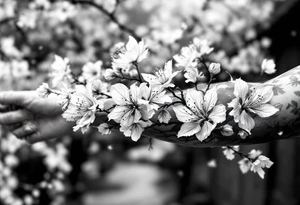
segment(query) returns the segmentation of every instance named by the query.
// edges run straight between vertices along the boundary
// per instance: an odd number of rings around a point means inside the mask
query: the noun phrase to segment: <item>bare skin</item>
[[[274,115],[267,118],[263,118],[254,115],[252,116],[255,122],[255,126],[250,135],[243,139],[238,135],[239,128],[237,124],[233,121],[233,117],[228,115],[231,109],[226,105],[235,97],[233,94],[234,82],[229,82],[214,84],[220,86],[218,93],[218,103],[225,105],[227,110],[226,121],[222,124],[229,124],[233,126],[235,133],[231,136],[222,136],[217,128],[205,141],[201,142],[195,137],[184,137],[178,138],[177,133],[181,125],[174,115],[169,125],[161,124],[157,123],[146,129],[143,134],[145,136],[171,142],[182,145],[196,147],[227,146],[241,144],[251,144],[267,142],[280,139],[288,139],[297,138],[300,133],[300,67],[297,67],[261,85],[271,84],[275,87],[273,89],[274,95],[269,103],[273,105],[280,110]],[[75,124],[67,122],[61,117],[62,111],[57,102],[57,97],[53,96],[47,99],[42,99],[38,97],[34,91],[9,91],[0,93],[0,124],[4,125],[14,134],[19,138],[23,138],[29,143],[33,143],[53,138],[62,136],[72,131],[72,126]],[[104,121],[106,117],[100,114],[94,124],[96,125]],[[7,108],[13,106],[18,106],[17,110],[8,111]]]

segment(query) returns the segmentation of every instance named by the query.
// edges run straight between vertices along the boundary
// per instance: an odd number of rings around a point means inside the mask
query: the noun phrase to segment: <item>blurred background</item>
[[[142,70],[149,72],[156,67],[160,67],[175,55],[195,37],[207,39],[215,49],[207,60],[221,63],[223,71],[218,77],[219,82],[229,80],[228,72],[247,81],[263,82],[300,64],[300,1],[296,0],[155,0],[148,1],[136,0],[71,0],[67,1],[53,0],[0,0],[0,91],[9,90],[35,90],[41,83],[49,81],[49,72],[55,54],[69,58],[74,75],[81,75],[83,64],[90,62],[103,61],[103,71],[111,66],[111,54],[116,43],[127,41],[129,34],[139,40],[143,37],[150,50],[150,55],[143,63]],[[95,130],[90,130],[85,136],[78,132],[52,141],[38,143],[31,146],[17,139],[0,126],[0,205],[29,205],[34,204],[51,205],[189,205],[300,205],[300,162],[297,157],[300,153],[300,141],[294,140],[273,142],[266,144],[246,146],[242,147],[242,151],[249,152],[252,148],[259,149],[274,162],[263,180],[253,173],[241,174],[236,159],[229,161],[224,157],[221,148],[191,148],[154,140],[149,147],[149,139],[141,139],[136,143],[116,132],[108,136],[102,135]],[[277,72],[271,75],[261,75],[261,64],[264,58],[275,59]],[[176,83],[181,86],[185,84],[182,76],[178,76]]]

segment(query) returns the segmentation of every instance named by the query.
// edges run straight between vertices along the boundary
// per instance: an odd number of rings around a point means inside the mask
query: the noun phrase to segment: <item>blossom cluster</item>
[[[84,134],[91,127],[97,127],[102,134],[109,134],[112,129],[118,129],[127,137],[131,137],[132,141],[137,141],[148,128],[166,125],[178,122],[181,126],[177,134],[178,137],[190,138],[194,136],[201,142],[212,139],[215,134],[226,137],[234,135],[239,136],[244,139],[251,134],[251,130],[255,128],[254,116],[265,118],[273,115],[279,110],[269,103],[273,95],[272,85],[251,86],[241,79],[232,80],[235,98],[228,104],[222,104],[218,99],[218,87],[211,84],[215,76],[221,72],[221,65],[212,61],[209,66],[203,57],[214,51],[207,41],[196,38],[186,47],[182,48],[181,53],[174,56],[175,63],[171,60],[167,61],[162,68],[154,68],[152,74],[142,72],[142,61],[148,57],[148,49],[146,44],[143,40],[139,42],[131,36],[126,44],[119,43],[116,50],[112,55],[112,68],[104,69],[102,61],[89,62],[83,66],[81,75],[76,76],[72,73],[68,59],[57,56],[51,67],[52,87],[45,83],[37,89],[39,96],[46,97],[51,94],[59,95],[62,99],[60,103],[64,111],[62,115],[67,121],[73,121],[77,124],[73,128],[74,132],[80,129]],[[172,80],[183,71],[185,82],[193,82],[194,87],[183,91]],[[205,89],[200,90],[197,85],[203,79],[191,74],[191,69],[205,78],[209,79]],[[261,168],[270,167],[268,163],[268,167],[263,165],[259,168],[251,167],[251,171],[258,172],[262,178]],[[234,124],[228,124],[230,116],[233,116],[233,122],[237,124],[238,129],[233,128]],[[100,124],[95,123],[98,115],[104,117]],[[229,159],[234,158],[230,150],[226,152],[231,155]],[[203,73],[208,73],[210,77],[205,77]],[[225,113],[230,110],[229,116]],[[254,160],[252,164],[257,164]]]

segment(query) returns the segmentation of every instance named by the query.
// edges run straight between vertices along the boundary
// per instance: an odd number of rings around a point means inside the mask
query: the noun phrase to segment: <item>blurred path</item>
[[[104,178],[106,184],[111,186],[120,187],[120,188],[105,190],[100,190],[99,192],[87,193],[84,197],[84,201],[83,199],[85,205],[163,205],[170,204],[167,202],[173,201],[177,194],[177,185],[172,178],[171,174],[166,171],[161,169],[154,165],[149,164],[133,163],[125,163],[123,162],[116,165],[114,169],[109,172]]]

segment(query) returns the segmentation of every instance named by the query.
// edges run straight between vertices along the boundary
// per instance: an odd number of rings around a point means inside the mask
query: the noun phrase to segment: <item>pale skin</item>
[[[235,97],[233,93],[234,83],[232,82],[219,83],[214,85],[220,85],[218,91],[218,104],[222,104],[226,106],[227,113],[225,122],[221,123],[217,127],[227,124],[233,125],[234,133],[232,136],[222,136],[217,128],[205,141],[201,142],[195,137],[184,137],[178,138],[177,133],[181,125],[173,114],[170,125],[156,124],[146,129],[143,133],[144,136],[171,142],[182,145],[194,147],[228,146],[242,144],[251,144],[267,142],[274,140],[298,138],[300,133],[300,67],[297,67],[261,85],[274,85],[273,89],[274,95],[269,103],[280,110],[273,116],[266,118],[262,118],[256,115],[252,116],[255,122],[255,126],[250,135],[243,139],[238,135],[239,127],[228,114],[232,108],[229,108],[227,104]],[[25,139],[29,143],[33,143],[63,136],[71,132],[74,125],[72,122],[67,122],[61,117],[62,111],[57,102],[57,97],[53,95],[46,99],[42,99],[33,91],[8,91],[0,93],[0,124],[4,125],[6,128],[19,138]],[[105,120],[104,114],[99,114],[97,119],[94,125],[96,126]],[[17,107],[17,109],[6,109],[13,106]],[[113,124],[115,122],[108,122]]]

